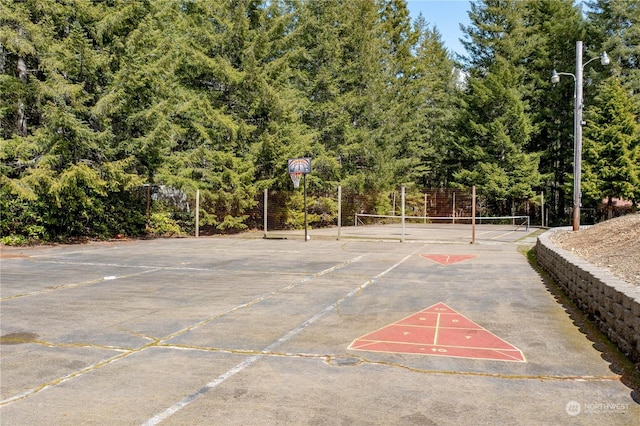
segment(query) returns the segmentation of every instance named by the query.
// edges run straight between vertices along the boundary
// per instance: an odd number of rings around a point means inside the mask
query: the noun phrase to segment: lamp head
[[[560,78],[560,77],[555,69],[554,69],[552,73],[551,79],[551,83],[555,85],[556,84],[559,82]]]
[[[606,51],[601,54],[601,64],[607,66],[605,65],[609,65],[610,61],[610,60],[606,52]]]

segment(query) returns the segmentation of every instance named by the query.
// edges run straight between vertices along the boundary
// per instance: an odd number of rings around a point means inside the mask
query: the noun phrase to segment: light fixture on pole
[[[574,173],[572,223],[573,231],[578,231],[580,224],[581,190],[582,125],[584,124],[582,120],[583,102],[583,73],[585,66],[596,59],[600,59],[601,64],[607,66],[610,61],[605,51],[598,57],[591,59],[582,65],[582,41],[576,41],[576,70],[575,74],[552,71],[551,81],[554,85],[560,81],[560,75],[565,75],[572,76],[574,80]]]

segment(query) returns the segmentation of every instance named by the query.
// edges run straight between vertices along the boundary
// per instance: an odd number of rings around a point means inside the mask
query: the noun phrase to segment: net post
[[[396,197],[395,188],[392,195],[393,197],[393,211],[392,215],[395,216],[396,214]]]

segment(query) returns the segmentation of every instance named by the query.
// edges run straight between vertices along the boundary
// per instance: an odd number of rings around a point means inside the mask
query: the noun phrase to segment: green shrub
[[[25,236],[21,235],[8,235],[0,238],[0,242],[4,245],[11,246],[21,246],[26,244],[27,243],[27,239]]]
[[[173,219],[169,213],[163,212],[157,212],[150,215],[148,227],[147,231],[152,235],[162,237],[183,236],[184,234],[177,222]]]

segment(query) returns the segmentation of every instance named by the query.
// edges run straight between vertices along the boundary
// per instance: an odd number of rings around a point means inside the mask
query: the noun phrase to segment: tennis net
[[[400,226],[404,223],[405,227],[423,227],[432,224],[444,225],[449,224],[456,225],[471,225],[473,221],[472,217],[454,217],[410,216],[385,215],[356,213],[354,222],[355,226],[378,225],[396,225]],[[530,220],[529,216],[508,216],[492,217],[476,216],[475,221],[476,225],[494,225],[496,230],[519,231],[517,230],[528,231],[530,226]]]

